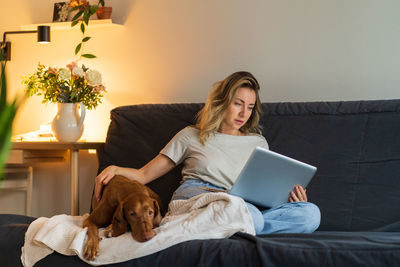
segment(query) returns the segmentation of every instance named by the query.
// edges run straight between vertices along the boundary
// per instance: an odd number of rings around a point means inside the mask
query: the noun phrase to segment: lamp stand
[[[37,25],[37,30],[27,31],[7,31],[3,33],[3,42],[0,42],[0,48],[4,58],[6,58],[1,60],[5,60],[9,61],[11,58],[11,42],[7,42],[6,39],[6,35],[9,34],[18,34],[33,33],[37,33],[37,41],[40,43],[46,43],[50,42],[50,26],[43,25],[39,25],[38,27]]]

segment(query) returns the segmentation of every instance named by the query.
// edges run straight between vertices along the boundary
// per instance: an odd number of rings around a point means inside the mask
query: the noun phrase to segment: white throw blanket
[[[21,261],[25,267],[33,266],[38,261],[55,251],[65,255],[76,255],[84,261],[94,265],[111,264],[145,256],[159,251],[184,241],[198,239],[227,238],[239,231],[255,235],[252,218],[243,200],[225,193],[205,193],[186,200],[177,200],[170,202],[169,211],[162,221],[160,226],[154,230],[157,235],[150,240],[142,243],[133,240],[130,231],[118,237],[101,239],[99,247],[100,249],[99,256],[93,261],[84,260],[83,253],[87,229],[82,227],[83,222],[88,215],[80,216],[59,215],[49,218],[41,217],[30,224],[25,236],[25,243],[22,249]],[[100,236],[104,235],[101,230]]]

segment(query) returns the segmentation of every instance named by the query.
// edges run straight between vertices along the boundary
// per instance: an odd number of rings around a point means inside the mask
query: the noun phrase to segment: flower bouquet
[[[37,95],[43,95],[43,103],[49,102],[54,103],[83,103],[88,110],[96,108],[99,103],[101,103],[101,99],[106,91],[102,81],[101,74],[95,70],[91,70],[83,65],[80,68],[75,61],[67,65],[66,68],[60,68],[46,67],[39,62],[36,73],[23,77],[22,83],[27,85],[26,91],[28,96]]]

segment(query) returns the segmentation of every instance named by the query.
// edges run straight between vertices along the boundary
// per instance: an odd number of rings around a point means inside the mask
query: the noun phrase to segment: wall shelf
[[[21,30],[28,31],[37,29],[37,26],[42,25],[50,26],[52,31],[53,30],[67,30],[71,29],[71,21],[67,21],[69,22],[59,22],[45,23],[35,24],[23,25],[21,26]],[[112,22],[112,19],[102,19],[100,20],[91,20],[90,19],[88,28],[101,28],[108,27],[121,28],[123,25],[115,23]],[[79,25],[74,27],[75,28],[79,29]]]

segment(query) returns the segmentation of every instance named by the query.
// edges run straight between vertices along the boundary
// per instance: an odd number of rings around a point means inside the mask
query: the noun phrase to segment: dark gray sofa
[[[264,114],[262,118],[263,132],[272,150],[317,166],[318,171],[308,187],[309,200],[320,207],[322,218],[320,228],[314,234],[271,234],[256,237],[239,233],[228,239],[196,240],[181,243],[152,255],[111,266],[353,266],[400,266],[400,100],[373,101],[282,103],[263,103]],[[155,104],[118,107],[111,112],[111,121],[100,165],[99,171],[111,164],[133,167],[140,167],[154,157],[176,132],[194,121],[195,115],[203,104]],[[20,266],[20,251],[27,226],[34,218],[15,215],[0,215],[0,266]],[[161,197],[167,204],[180,179],[179,166],[165,176],[149,184]],[[89,266],[77,258],[54,253],[39,262],[36,266]]]

